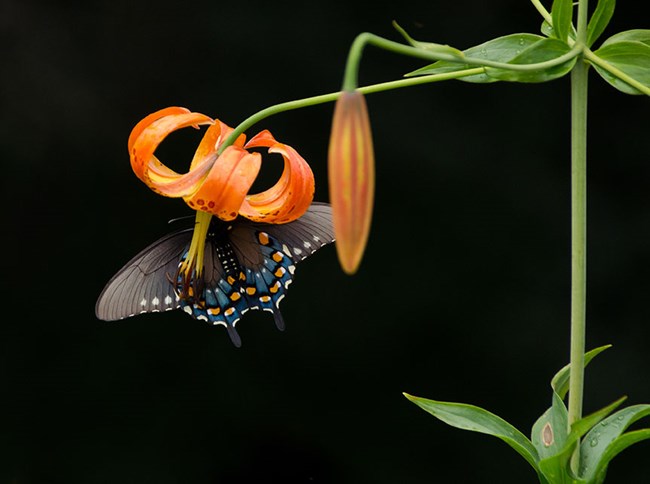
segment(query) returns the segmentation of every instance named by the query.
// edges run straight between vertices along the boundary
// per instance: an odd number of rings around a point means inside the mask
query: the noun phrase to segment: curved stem
[[[247,118],[239,124],[224,142],[220,148],[219,153],[232,144],[236,138],[249,128],[262,120],[275,114],[287,111],[336,101],[342,92],[335,92],[282,103],[268,107],[258,112]],[[447,80],[456,79],[469,76],[481,74],[485,71],[482,67],[451,72],[387,82],[361,87],[356,90],[366,94],[373,93]]]
[[[601,58],[589,49],[585,49],[585,57],[590,63],[598,66],[609,72],[611,74],[638,90],[644,94],[650,96],[650,87],[643,84]]]
[[[400,54],[434,61],[443,60],[460,64],[504,69],[523,72],[541,70],[559,65],[575,57],[582,51],[582,47],[575,46],[567,53],[551,60],[530,64],[516,64],[493,61],[474,57],[466,57],[443,52],[418,48],[385,39],[370,33],[361,33],[355,40],[352,45],[346,66],[343,89],[350,90],[356,87],[358,64],[363,48],[367,43],[383,49]]]
[[[531,0],[531,2],[535,7],[547,23],[552,24],[552,19],[551,15],[545,8],[539,0]]]

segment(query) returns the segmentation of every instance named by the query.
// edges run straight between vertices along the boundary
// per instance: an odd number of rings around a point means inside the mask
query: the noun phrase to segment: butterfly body
[[[314,203],[302,217],[296,221],[280,225],[256,223],[241,218],[227,223],[213,218],[206,240],[203,270],[199,278],[193,273],[190,281],[184,282],[179,275],[179,267],[187,257],[192,231],[188,229],[169,234],[148,247],[128,263],[111,279],[98,299],[96,312],[98,319],[111,320],[121,319],[142,313],[181,309],[195,319],[226,327],[235,346],[242,344],[234,326],[248,310],[260,310],[272,312],[277,328],[284,329],[284,324],[279,306],[292,280],[296,264],[323,246],[333,241],[330,205]]]

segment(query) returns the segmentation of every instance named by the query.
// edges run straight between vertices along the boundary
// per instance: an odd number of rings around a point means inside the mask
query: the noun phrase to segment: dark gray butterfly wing
[[[279,330],[285,326],[278,306],[292,280],[296,264],[325,245],[333,242],[332,213],[329,204],[314,203],[300,219],[286,224],[278,225],[251,222],[245,219],[238,219],[229,226],[219,221],[215,227],[221,227],[206,239],[204,266],[199,295],[183,300],[179,299],[173,279],[177,275],[178,263],[185,258],[192,235],[192,228],[167,235],[143,250],[129,262],[107,283],[96,304],[96,314],[99,319],[116,320],[148,312],[164,311],[181,308],[195,319],[225,326],[234,344],[239,347],[241,343],[234,326],[248,310],[263,310],[272,312]]]
[[[332,214],[330,205],[314,203],[300,219],[286,224],[278,225],[244,222],[234,226],[229,235],[234,251],[243,269],[245,279],[242,283],[242,294],[246,302],[246,309],[260,309],[273,313],[277,327],[282,330],[285,326],[278,306],[293,279],[295,265],[325,245],[333,242]]]
[[[178,308],[180,304],[169,278],[173,278],[177,271],[179,261],[186,249],[192,237],[192,229],[187,229],[164,236],[143,250],[124,266],[107,284],[98,298],[95,309],[96,315],[98,319],[110,321],[121,319],[143,313],[172,310]]]
[[[295,264],[301,261],[322,247],[334,241],[334,235],[332,223],[332,210],[330,204],[314,202],[303,216],[296,221],[285,224],[265,224],[245,221],[233,228],[230,237],[242,263],[248,267],[262,268],[264,261],[264,253],[258,249],[260,245],[265,246],[256,234],[259,232],[268,234],[279,244],[281,249]]]

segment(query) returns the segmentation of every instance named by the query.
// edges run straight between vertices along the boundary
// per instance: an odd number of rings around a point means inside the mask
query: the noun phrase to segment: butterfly
[[[195,319],[206,321],[214,325],[224,325],[234,345],[241,346],[241,340],[234,326],[248,310],[260,310],[272,312],[277,329],[284,330],[284,323],[279,306],[292,280],[296,264],[326,245],[334,241],[331,208],[328,204],[314,202],[303,216],[292,222],[284,224],[268,224],[250,221],[241,217],[227,223],[213,217],[206,239],[203,271],[198,281],[193,280],[188,291],[179,277],[179,267],[187,256],[193,232],[191,228],[179,230],[162,237],[135,256],[110,279],[97,300],[95,311],[98,319],[110,321],[122,319],[140,314],[181,309]]]

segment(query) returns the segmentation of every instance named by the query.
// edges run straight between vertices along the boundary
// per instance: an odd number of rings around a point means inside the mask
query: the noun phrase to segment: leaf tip
[[[402,395],[407,399],[413,403],[418,403],[418,397],[411,395],[405,392],[402,392]]]

